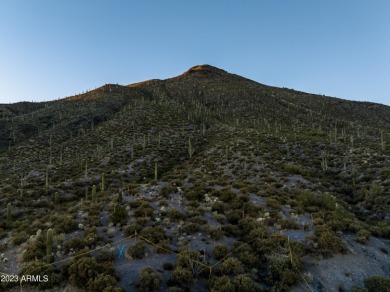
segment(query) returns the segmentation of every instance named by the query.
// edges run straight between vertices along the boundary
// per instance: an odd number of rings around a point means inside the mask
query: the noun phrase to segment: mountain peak
[[[206,75],[215,74],[220,75],[227,74],[227,72],[226,71],[213,66],[206,64],[202,64],[204,65],[197,65],[193,67],[192,67],[184,73],[183,74],[183,75],[194,74],[199,74]]]

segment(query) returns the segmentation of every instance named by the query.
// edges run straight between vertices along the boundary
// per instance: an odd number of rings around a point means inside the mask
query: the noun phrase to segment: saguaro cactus
[[[11,203],[8,203],[7,206],[7,225],[9,226],[12,220],[12,208]]]
[[[105,186],[106,188],[105,181],[105,175],[106,174],[102,173],[101,178],[101,183],[100,185],[101,191],[105,191]]]
[[[88,175],[88,163],[86,160],[85,165],[85,179],[87,179]]]
[[[385,148],[384,133],[382,129],[381,134],[381,148],[383,152],[385,149]]]
[[[191,138],[189,138],[188,145],[188,152],[191,159],[192,157],[192,156],[194,153],[194,148],[192,146],[191,142]]]
[[[155,159],[155,171],[154,175],[155,174],[154,178],[157,182],[158,176],[158,168],[157,159]]]
[[[46,257],[47,263],[51,263],[52,261],[52,257],[53,239],[53,231],[52,229],[48,229],[47,233],[46,246]]]
[[[96,185],[93,185],[92,190],[92,202],[96,202]]]
[[[46,193],[48,193],[49,185],[49,167],[47,167],[46,170],[45,185],[45,189]]]

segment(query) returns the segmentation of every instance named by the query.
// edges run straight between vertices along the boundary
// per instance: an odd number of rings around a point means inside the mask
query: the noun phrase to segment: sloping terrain
[[[390,108],[383,105],[349,101],[263,85],[208,65],[199,65],[176,77],[164,80],[151,80],[126,86],[108,84],[92,91],[52,102],[0,105],[0,246],[2,257],[0,273],[49,276],[49,282],[21,283],[29,289],[62,289],[66,286],[92,291],[168,291],[288,291],[292,289],[312,291],[343,291],[364,286],[364,279],[374,276],[390,277],[390,265],[380,257],[388,258],[390,233],[390,181],[389,158]],[[374,256],[372,263],[353,276],[356,263],[366,261],[355,250],[365,250]],[[5,289],[19,289],[20,282],[2,281]],[[350,268],[337,274],[340,261],[350,262]]]

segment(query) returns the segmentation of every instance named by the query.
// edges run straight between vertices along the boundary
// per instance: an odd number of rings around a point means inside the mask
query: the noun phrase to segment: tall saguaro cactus
[[[46,194],[48,193],[49,185],[49,167],[47,167],[46,170],[45,184],[45,188]]]
[[[381,134],[381,148],[383,152],[385,149],[385,148],[384,133],[382,129]]]
[[[52,229],[48,229],[47,233],[46,246],[46,257],[47,263],[51,263],[52,262],[52,258],[53,240],[53,231]]]
[[[96,202],[96,185],[93,185],[92,190],[92,202]]]
[[[9,227],[11,223],[12,219],[12,208],[11,203],[8,203],[7,206],[7,226]]]
[[[105,191],[106,185],[105,179],[105,175],[106,174],[102,173],[101,178],[101,183],[100,185],[101,191]]]
[[[189,138],[188,143],[188,152],[191,159],[192,157],[192,156],[194,153],[194,148],[192,146],[191,142],[191,138]]]
[[[157,182],[158,176],[158,168],[157,159],[155,159],[155,169],[154,174],[154,178]]]

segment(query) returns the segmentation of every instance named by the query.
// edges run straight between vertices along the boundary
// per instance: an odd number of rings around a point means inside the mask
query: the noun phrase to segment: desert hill
[[[390,180],[389,159],[390,107],[373,103],[352,101],[264,85],[209,65],[198,65],[178,76],[164,80],[153,79],[130,85],[107,84],[94,90],[50,102],[32,103],[0,104],[0,249],[7,261],[2,264],[0,271],[8,274],[27,273],[49,274],[51,281],[30,287],[36,289],[71,286],[100,292],[105,287],[111,291],[152,291],[154,283],[164,291],[217,291],[217,286],[232,291],[303,291],[318,291],[359,287],[369,287],[372,276],[390,277],[390,268],[385,259],[390,249]],[[126,247],[126,258],[118,257],[117,245],[108,246],[102,252],[92,250],[121,240]],[[317,267],[327,264],[334,268],[334,273],[326,274]],[[50,228],[54,235],[50,250],[49,232]],[[8,290],[18,285],[2,283]],[[340,270],[340,261],[350,270]],[[142,238],[149,239],[159,247],[153,246]],[[366,263],[366,267],[357,268],[358,263]],[[207,270],[199,262],[214,269]],[[138,238],[125,239],[135,234]],[[77,256],[90,250],[86,256]]]

